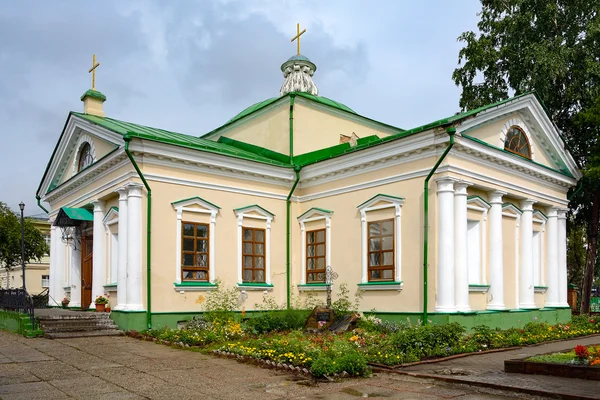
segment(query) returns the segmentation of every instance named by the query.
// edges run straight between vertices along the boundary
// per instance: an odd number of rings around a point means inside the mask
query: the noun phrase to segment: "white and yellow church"
[[[70,307],[89,308],[98,295],[110,294],[111,316],[123,330],[172,326],[203,311],[201,297],[216,287],[216,281],[227,287],[238,287],[247,312],[267,294],[289,306],[292,296],[325,295],[328,265],[339,275],[333,286],[343,283],[362,292],[360,308],[390,319],[458,321],[466,325],[508,326],[535,318],[555,322],[571,317],[567,302],[566,232],[567,193],[582,175],[536,94],[525,94],[408,130],[401,129],[363,116],[341,103],[320,95],[312,78],[318,67],[299,52],[281,65],[284,81],[278,96],[254,104],[211,132],[178,133],[110,118],[102,111],[106,97],[94,87],[82,96],[84,112],[70,112],[38,189],[38,202],[48,202],[51,221],[50,303],[57,306],[63,297],[70,297]]]

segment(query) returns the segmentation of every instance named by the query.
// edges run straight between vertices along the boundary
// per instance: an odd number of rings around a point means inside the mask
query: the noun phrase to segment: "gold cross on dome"
[[[96,59],[96,54],[94,54],[93,57],[93,61],[92,66],[89,70],[90,73],[92,73],[92,90],[95,90],[95,80],[96,68],[100,65],[99,61],[97,64]]]
[[[291,43],[292,42],[297,39],[297,54],[300,55],[300,36],[306,32],[306,29],[302,30],[302,32],[300,32],[300,25],[298,22],[297,27],[297,35],[291,39]]]

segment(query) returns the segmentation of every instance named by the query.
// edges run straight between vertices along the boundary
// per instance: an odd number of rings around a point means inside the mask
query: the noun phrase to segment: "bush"
[[[367,362],[364,356],[357,352],[349,352],[337,358],[334,358],[323,355],[314,360],[311,366],[310,372],[315,377],[331,376],[335,374],[340,374],[345,371],[352,376],[362,376],[366,374],[367,370]]]
[[[207,312],[206,315],[207,320],[212,321],[217,320],[226,321],[234,319],[235,315],[234,311],[238,308],[238,299],[240,298],[240,294],[237,288],[233,287],[229,289],[224,288],[221,282],[217,280],[216,283],[216,289],[210,292],[206,296],[204,307]]]
[[[303,327],[310,311],[306,310],[301,310],[290,309],[286,310],[280,310],[264,312],[257,316],[249,319],[245,322],[246,328],[250,331],[256,334],[262,334],[268,332],[276,331],[280,332],[304,328]]]
[[[465,333],[465,328],[456,322],[442,325],[426,325],[416,326],[391,334],[390,341],[396,349],[396,352],[405,353],[409,353],[419,358],[438,356],[443,356],[459,352],[459,346]]]

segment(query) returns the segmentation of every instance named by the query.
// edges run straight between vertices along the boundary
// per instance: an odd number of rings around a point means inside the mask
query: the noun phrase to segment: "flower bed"
[[[512,373],[539,374],[557,376],[568,376],[572,378],[595,380],[600,380],[600,345],[593,345],[588,347],[579,345],[570,351],[539,355],[524,359],[510,360],[505,361],[505,372]]]

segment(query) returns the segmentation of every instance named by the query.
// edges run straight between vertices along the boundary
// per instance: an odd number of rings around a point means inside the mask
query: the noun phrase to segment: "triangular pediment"
[[[361,211],[366,211],[374,209],[379,209],[398,205],[399,206],[403,204],[405,198],[390,195],[382,194],[378,194],[356,207]]]
[[[117,221],[119,216],[119,212],[117,207],[113,206],[108,211],[103,219],[103,224],[108,225]]]
[[[234,209],[234,213],[238,216],[250,217],[255,217],[268,219],[272,219],[275,215],[271,212],[260,206],[256,204],[252,205],[246,206]]]
[[[298,221],[301,222],[305,221],[309,219],[324,218],[330,217],[333,213],[333,211],[321,208],[313,207],[302,214],[298,217]]]
[[[492,207],[489,203],[479,196],[469,196],[467,200],[467,204],[471,206],[474,206],[483,209],[488,210]]]
[[[501,151],[508,152],[504,148],[507,132],[513,127],[518,127],[526,136],[531,148],[531,160],[535,163],[577,178],[581,177],[581,173],[572,157],[567,150],[558,130],[552,122],[541,104],[534,94],[529,94],[511,100],[477,113],[475,117],[465,120],[457,127],[457,131],[465,138],[474,140]]]
[[[90,168],[96,163],[123,144],[122,136],[93,124],[70,113],[68,118],[49,162],[37,192],[38,196],[42,196],[56,188],[68,180]],[[89,158],[88,166],[82,170],[79,169],[79,154],[86,145],[89,145]]]
[[[174,209],[180,211],[189,211],[217,213],[220,207],[206,200],[196,196],[197,197],[188,198],[176,201],[171,203]]]
[[[522,214],[522,210],[515,205],[511,203],[504,203],[502,207],[503,215],[506,215],[511,216],[517,218],[521,216]]]

